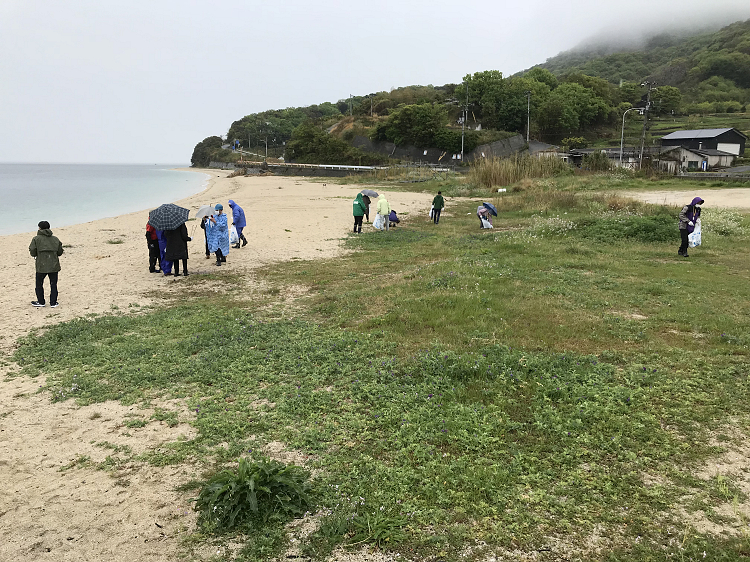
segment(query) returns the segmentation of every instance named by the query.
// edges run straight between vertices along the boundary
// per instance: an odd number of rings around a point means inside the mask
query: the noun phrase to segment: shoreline
[[[81,191],[70,191],[70,177],[66,176],[61,180],[66,187],[61,193],[56,193],[41,210],[32,202],[40,196],[38,178],[48,172],[38,169],[34,170],[29,178],[30,192],[20,198],[19,181],[10,171],[9,191],[3,190],[3,194],[13,199],[21,199],[21,217],[16,212],[13,219],[0,228],[0,237],[21,234],[32,234],[36,231],[28,229],[40,220],[46,220],[60,228],[67,228],[102,219],[113,219],[122,215],[153,209],[162,203],[188,199],[209,189],[213,170],[184,167],[159,166],[156,176],[151,170],[154,166],[135,164],[122,164],[133,177],[110,175],[112,165],[102,164],[102,168],[107,170],[106,174],[84,183],[80,187]],[[112,184],[107,184],[105,190],[94,193],[97,180],[107,181],[112,178]],[[158,172],[167,172],[173,176],[166,184],[162,185]],[[80,207],[72,207],[68,201],[82,198],[88,202]],[[199,173],[205,177],[187,176],[183,172]],[[163,201],[153,202],[163,192]],[[36,166],[49,166],[55,169],[53,164],[40,164]],[[181,185],[189,181],[191,186],[187,188]],[[135,196],[128,199],[128,195],[134,192]],[[90,168],[97,164],[84,164]],[[143,185],[140,181],[151,182]]]

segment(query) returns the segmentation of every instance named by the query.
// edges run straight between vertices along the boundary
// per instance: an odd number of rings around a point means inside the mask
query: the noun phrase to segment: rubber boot
[[[244,247],[248,242],[244,235],[244,234],[240,237],[242,241],[242,246]]]

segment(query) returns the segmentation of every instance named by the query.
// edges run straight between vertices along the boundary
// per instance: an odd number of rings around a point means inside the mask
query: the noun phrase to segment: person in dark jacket
[[[39,230],[31,242],[29,248],[30,255],[35,258],[36,280],[35,288],[36,300],[30,303],[35,307],[43,307],[46,305],[43,285],[45,277],[49,277],[50,285],[50,307],[54,308],[58,306],[58,274],[61,269],[59,258],[64,252],[60,239],[52,235],[49,222],[41,220],[38,224]]]
[[[369,210],[371,202],[371,201],[368,195],[363,195],[363,201],[365,205],[365,214],[366,220],[369,224]]]
[[[204,230],[205,246],[205,258],[209,260],[211,256],[210,254],[208,240],[208,233],[206,227],[206,223],[210,217],[204,216],[201,220],[200,227]]]
[[[433,209],[432,213],[434,224],[438,224],[439,222],[441,211],[445,207],[444,200],[441,194],[441,191],[438,191],[438,194],[434,198],[432,203]]]
[[[702,205],[705,201],[699,197],[695,197],[690,204],[684,206],[679,215],[679,222],[678,226],[681,237],[681,244],[678,250],[678,255],[688,258],[688,249],[688,235],[694,231],[696,221],[700,218],[701,208],[697,205]]]
[[[174,264],[174,276],[180,276],[180,260],[182,260],[183,268],[183,275],[188,276],[187,262],[188,258],[188,247],[187,242],[191,241],[191,237],[188,235],[187,226],[183,223],[177,229],[163,231],[166,237],[167,243],[165,254],[166,259]]]
[[[153,273],[157,273],[161,272],[161,264],[159,264],[159,268],[157,271],[156,266],[158,260],[160,263],[160,253],[158,241],[158,237],[156,233],[156,229],[147,222],[146,231],[147,246],[149,250],[149,272]]]

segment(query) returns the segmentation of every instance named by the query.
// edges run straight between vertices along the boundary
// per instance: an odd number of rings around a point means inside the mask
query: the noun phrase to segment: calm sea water
[[[0,235],[36,231],[38,222],[44,219],[51,223],[51,229],[142,210],[148,210],[202,191],[206,186],[209,178],[207,174],[173,169],[184,165],[130,165],[52,164],[24,164],[0,163],[0,200],[6,208],[6,214],[0,221]]]

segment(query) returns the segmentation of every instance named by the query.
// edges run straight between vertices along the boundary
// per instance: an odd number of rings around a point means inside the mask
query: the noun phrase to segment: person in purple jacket
[[[678,255],[688,258],[688,249],[688,235],[694,231],[696,222],[700,217],[701,209],[698,205],[704,204],[704,200],[699,197],[695,197],[690,204],[684,206],[679,215],[679,229],[681,237],[681,244],[678,251]]]

